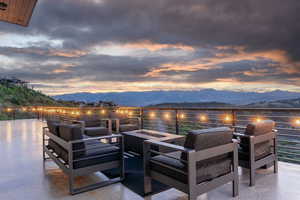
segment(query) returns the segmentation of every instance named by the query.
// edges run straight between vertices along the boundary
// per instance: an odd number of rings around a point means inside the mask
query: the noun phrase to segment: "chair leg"
[[[145,176],[144,179],[144,194],[147,194],[152,192],[152,181],[151,177],[147,176]]]
[[[277,173],[278,171],[278,161],[276,159],[274,162],[274,173]]]
[[[255,184],[255,168],[251,167],[250,170],[250,186],[254,186]]]
[[[69,177],[69,193],[73,195],[74,193],[74,179],[73,175],[70,174]]]
[[[232,181],[233,186],[232,184],[233,188],[233,197],[237,197],[239,194],[239,183],[238,179],[235,178],[234,181]]]
[[[188,200],[197,200],[197,195],[194,193],[190,193],[188,196]]]
[[[237,143],[233,143],[235,144],[234,147],[233,164],[233,168],[234,178],[232,182],[233,190],[233,197],[235,197],[239,195],[239,183],[238,166],[238,156]]]

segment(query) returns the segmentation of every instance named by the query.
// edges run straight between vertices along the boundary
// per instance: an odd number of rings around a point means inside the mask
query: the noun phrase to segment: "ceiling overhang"
[[[0,21],[4,21],[10,23],[17,24],[23,26],[28,26],[29,23],[34,9],[37,2],[37,0],[0,0]]]

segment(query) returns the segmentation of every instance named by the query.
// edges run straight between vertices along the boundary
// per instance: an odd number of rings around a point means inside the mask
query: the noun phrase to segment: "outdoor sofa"
[[[124,179],[123,137],[121,135],[117,134],[105,136],[84,138],[81,127],[78,125],[63,124],[48,120],[47,125],[43,130],[43,160],[52,159],[62,170],[69,178],[69,190],[72,195],[98,188],[110,184],[115,183]],[[97,172],[116,168],[119,169],[120,175],[119,177],[103,181],[98,183],[76,188],[74,185],[74,178],[77,176],[85,176]]]

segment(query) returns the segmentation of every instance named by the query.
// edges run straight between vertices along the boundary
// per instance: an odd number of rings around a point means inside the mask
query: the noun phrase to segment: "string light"
[[[87,115],[91,115],[92,113],[93,112],[89,110],[88,112],[87,110]]]
[[[207,121],[207,116],[203,115],[200,115],[200,121],[204,122]]]
[[[259,122],[258,123],[262,121],[262,119],[258,117],[255,119],[255,122]]]
[[[184,119],[185,117],[185,115],[184,114],[180,114],[179,117],[179,118]]]
[[[232,120],[231,116],[227,115],[226,115],[224,119],[225,122],[230,122]]]
[[[170,117],[171,116],[167,113],[163,116],[165,116],[165,119],[169,119]]]
[[[155,118],[155,113],[153,112],[151,112],[150,115],[151,118]]]

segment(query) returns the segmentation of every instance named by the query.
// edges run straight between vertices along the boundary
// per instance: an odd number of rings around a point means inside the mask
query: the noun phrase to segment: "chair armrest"
[[[241,133],[235,132],[232,134],[237,137],[244,138],[250,138],[254,136],[252,136]]]
[[[270,132],[270,133],[257,136],[255,136],[253,141],[254,143],[255,144],[263,142],[269,141],[275,138],[276,138],[276,132]]]
[[[80,120],[72,120],[72,123],[77,123],[83,125],[85,124],[85,122]]]
[[[96,140],[107,139],[118,138],[122,138],[124,137],[120,134],[115,134],[111,135],[103,136],[95,137],[91,137],[78,140],[74,140],[69,142],[71,144],[79,143],[87,141]]]
[[[230,143],[214,147],[206,149],[192,153],[195,155],[192,157],[196,158],[193,160],[196,162],[204,160],[228,153],[236,151],[237,153],[238,146],[238,142],[237,140],[233,140],[232,143]]]
[[[195,152],[195,150],[186,148],[182,146],[172,144],[164,142],[161,142],[153,140],[148,140],[144,141],[145,144],[154,145],[160,147],[166,147],[173,150],[178,151],[185,152],[189,153],[187,152]]]

